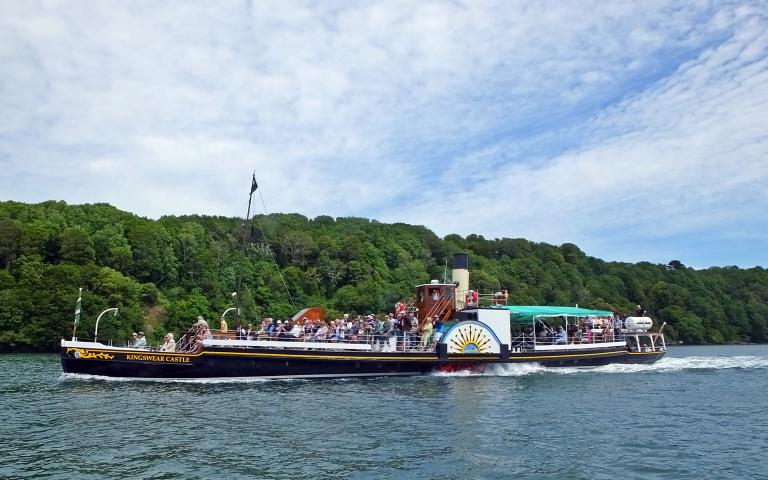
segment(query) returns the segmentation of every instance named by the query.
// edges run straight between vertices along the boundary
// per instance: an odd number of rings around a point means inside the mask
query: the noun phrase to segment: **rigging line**
[[[296,308],[296,305],[292,297],[282,274],[278,264],[277,263],[268,241],[264,230],[260,222],[254,216],[252,220],[253,222],[255,220],[262,234],[264,241],[267,245],[267,249],[280,278],[283,285],[285,289],[289,299],[293,307]],[[261,190],[257,189],[257,190],[266,216],[268,214],[267,211],[266,206],[261,193]]]

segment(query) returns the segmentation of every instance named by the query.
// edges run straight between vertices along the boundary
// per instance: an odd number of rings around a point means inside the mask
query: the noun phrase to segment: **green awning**
[[[543,320],[547,317],[565,317],[569,316],[576,317],[582,317],[593,316],[608,317],[613,316],[613,312],[602,310],[595,310],[576,307],[552,306],[527,306],[505,305],[494,308],[506,309],[510,311],[510,321],[517,323],[531,323],[535,317],[539,317]]]

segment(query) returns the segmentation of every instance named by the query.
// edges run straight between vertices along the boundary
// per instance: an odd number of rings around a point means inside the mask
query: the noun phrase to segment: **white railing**
[[[423,336],[413,332],[390,331],[377,333],[353,333],[345,332],[343,338],[338,337],[332,334],[323,336],[315,334],[302,334],[294,336],[286,332],[281,333],[261,334],[256,333],[250,336],[243,336],[235,338],[213,334],[211,338],[203,341],[205,346],[221,346],[245,348],[259,347],[289,349],[344,350],[360,350],[393,352],[397,351],[410,352],[434,352],[436,343],[434,332],[425,340]]]

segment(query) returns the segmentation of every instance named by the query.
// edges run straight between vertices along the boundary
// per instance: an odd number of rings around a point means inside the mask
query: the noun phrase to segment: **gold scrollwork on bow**
[[[68,348],[66,352],[66,356],[70,354],[70,352],[75,352],[75,357],[82,359],[97,359],[112,360],[115,356],[104,352],[92,352],[86,349],[76,348]]]

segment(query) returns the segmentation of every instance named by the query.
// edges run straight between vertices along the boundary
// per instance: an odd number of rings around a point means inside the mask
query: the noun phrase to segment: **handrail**
[[[366,344],[371,345],[373,351],[431,352],[435,350],[436,340],[432,333],[425,345],[423,335],[415,333],[396,330],[386,332],[378,332],[351,334],[345,331],[345,338],[336,338],[329,332],[328,336],[321,338],[314,335],[302,335],[296,337],[287,333],[283,335],[275,334],[256,334],[243,340],[249,340],[302,343],[307,342],[330,344],[337,344],[341,350],[346,345],[361,345]],[[225,340],[214,333],[211,339],[220,340]]]
[[[442,312],[446,311],[446,308],[450,306],[450,304],[453,300],[452,296],[446,295],[441,298],[441,299],[438,303],[434,304],[427,314],[427,317],[434,317],[437,312]]]

